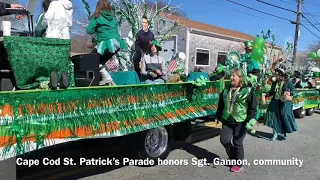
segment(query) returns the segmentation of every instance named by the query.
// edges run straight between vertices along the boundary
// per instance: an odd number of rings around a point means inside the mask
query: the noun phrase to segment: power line
[[[283,21],[279,21],[275,20],[262,17],[253,15],[254,14],[247,13],[240,11],[230,8],[229,8],[225,6],[220,5],[213,2],[209,2],[211,3],[218,6],[231,10],[237,12],[248,15],[254,17],[263,19],[268,20],[275,22],[277,22],[286,24],[290,24],[292,23],[288,23]]]
[[[311,14],[311,17],[314,21],[316,23],[320,23],[314,18]],[[309,12],[303,5],[302,7],[308,14]]]
[[[287,11],[292,12],[296,14],[298,12],[285,8],[275,5],[265,2],[261,0],[257,0],[257,1],[268,5],[282,9]]]
[[[320,14],[320,12],[314,12],[312,13],[303,13],[306,14],[312,15],[319,14]]]
[[[293,24],[297,24],[296,23],[295,21],[292,21],[288,19],[281,17],[271,14],[258,10],[244,5],[230,0],[226,0],[232,3],[236,4],[240,6],[242,6],[255,11],[265,14],[275,17],[280,18],[278,19],[282,19],[288,21]]]
[[[309,29],[303,24],[301,24],[302,26],[315,36],[319,38],[320,40],[320,37],[318,36]]]
[[[304,2],[304,4],[316,6],[320,6],[320,3],[316,2]]]
[[[306,19],[310,24],[312,26],[320,32],[320,31],[312,22],[311,23],[309,19],[302,14],[302,17]]]

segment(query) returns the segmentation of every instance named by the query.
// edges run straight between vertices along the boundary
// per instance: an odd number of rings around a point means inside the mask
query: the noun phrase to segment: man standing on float
[[[136,33],[135,38],[135,53],[133,59],[134,63],[134,67],[136,72],[141,79],[141,70],[140,63],[141,59],[145,53],[150,53],[147,51],[149,51],[151,43],[154,39],[154,35],[149,29],[149,21],[146,15],[143,15],[142,18],[142,29]]]

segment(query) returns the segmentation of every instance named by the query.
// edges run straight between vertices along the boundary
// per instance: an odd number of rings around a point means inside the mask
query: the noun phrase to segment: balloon
[[[318,57],[316,52],[312,52],[311,54],[311,58],[314,60],[317,60]]]
[[[317,56],[320,57],[320,48],[317,52]]]
[[[257,48],[253,49],[253,50],[251,54],[251,58],[254,59],[258,59],[258,60],[262,58],[264,54],[263,49],[261,48]]]
[[[264,57],[260,58],[259,63],[263,65],[264,63],[264,58],[262,58]]]
[[[256,38],[253,42],[253,47],[257,47],[256,48],[258,47],[261,48],[265,47],[266,43],[264,39],[262,38]]]
[[[186,58],[186,54],[182,52],[181,51],[178,55],[180,59],[184,61]]]

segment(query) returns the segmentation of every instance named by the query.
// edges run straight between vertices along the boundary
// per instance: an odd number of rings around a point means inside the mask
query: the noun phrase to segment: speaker
[[[13,73],[9,70],[1,70],[0,73],[0,91],[12,91],[14,88],[16,84],[15,83],[15,79]]]
[[[100,59],[100,55],[96,53],[92,53],[90,54],[84,54],[73,56],[71,59],[74,65],[74,67],[75,85],[78,87],[87,87],[91,85],[92,86],[99,86],[100,76],[99,69]]]

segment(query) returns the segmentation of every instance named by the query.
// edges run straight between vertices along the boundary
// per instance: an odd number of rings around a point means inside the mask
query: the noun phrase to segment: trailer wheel
[[[158,159],[166,159],[169,154],[171,150],[172,132],[171,134],[172,130],[171,126],[168,127],[159,127],[152,129],[144,131],[138,134],[136,141],[133,143],[136,143],[137,147],[135,155],[135,158],[140,159],[154,159],[156,164]]]
[[[301,107],[301,108],[294,110],[294,113],[295,117],[300,119],[304,118],[306,114],[306,110]]]
[[[306,115],[310,116],[313,115],[314,111],[314,108],[309,108],[311,109],[307,109],[306,114]]]

